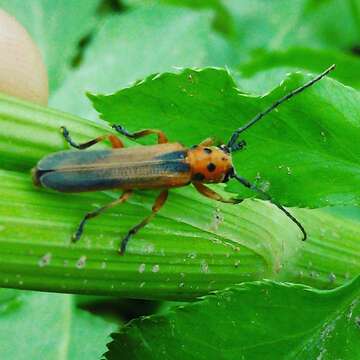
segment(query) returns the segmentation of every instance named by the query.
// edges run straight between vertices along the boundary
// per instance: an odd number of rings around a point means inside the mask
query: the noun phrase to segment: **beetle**
[[[152,134],[157,135],[158,144],[125,149],[121,140],[113,134],[100,136],[87,142],[79,144],[73,141],[66,127],[61,128],[62,134],[69,145],[79,150],[86,149],[108,138],[114,149],[104,150],[77,151],[71,150],[53,153],[41,159],[32,171],[32,175],[34,184],[62,192],[76,192],[95,191],[109,189],[123,189],[120,197],[110,203],[91,212],[86,213],[72,237],[73,242],[78,241],[83,233],[85,223],[90,219],[95,217],[107,210],[128,200],[134,190],[160,189],[160,191],[149,215],[139,223],[130,229],[122,240],[119,250],[120,254],[124,255],[129,239],[150,221],[166,202],[169,189],[193,184],[196,190],[206,197],[225,203],[236,204],[240,203],[243,199],[225,198],[204,184],[209,183],[222,183],[234,178],[246,187],[258,193],[262,198],[271,202],[296,224],[301,232],[304,241],[307,237],[307,233],[301,223],[286,209],[265,192],[246,179],[237,174],[233,166],[231,154],[242,149],[246,145],[244,140],[238,141],[240,135],[281,104],[314,84],[334,69],[334,64],[323,72],[303,85],[291,91],[256,116],[243,126],[234,131],[228,143],[215,147],[213,139],[209,138],[196,145],[189,148],[185,147],[179,143],[169,143],[164,133],[160,130],[148,129],[131,133],[118,124],[112,126],[115,131],[131,139],[136,139]]]

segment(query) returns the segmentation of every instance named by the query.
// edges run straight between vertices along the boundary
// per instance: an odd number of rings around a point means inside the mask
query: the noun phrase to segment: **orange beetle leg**
[[[109,137],[108,138],[112,144],[112,147],[115,148],[123,148],[124,146],[123,142],[116,136],[112,134],[111,134],[107,136]]]
[[[158,143],[161,144],[169,142],[166,136],[162,131],[153,129],[146,129],[132,134],[135,139],[138,138],[149,135],[150,134],[157,134],[158,138]]]
[[[202,141],[202,142],[198,145],[203,147],[207,146],[211,146],[214,145],[214,139],[209,137],[209,138],[206,139]]]
[[[222,196],[214,191],[203,184],[198,182],[194,182],[193,184],[198,191],[200,193],[205,196],[214,200],[219,201],[225,203],[229,203],[236,204],[240,203],[244,200],[242,199],[236,199],[232,198],[228,199],[223,198]]]

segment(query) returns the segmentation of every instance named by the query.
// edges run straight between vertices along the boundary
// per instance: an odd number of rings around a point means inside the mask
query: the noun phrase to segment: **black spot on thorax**
[[[205,179],[205,178],[204,174],[200,173],[196,173],[192,176],[192,180],[197,181],[201,181]]]
[[[216,166],[215,164],[210,162],[207,166],[208,171],[211,172],[215,171],[216,167]]]

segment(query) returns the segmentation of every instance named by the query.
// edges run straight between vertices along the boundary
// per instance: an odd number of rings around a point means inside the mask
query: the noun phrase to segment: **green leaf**
[[[248,145],[246,149],[235,154],[234,161],[237,172],[264,189],[273,197],[287,206],[312,207],[321,207],[331,205],[360,205],[360,195],[357,184],[360,176],[360,153],[357,145],[360,134],[360,96],[358,92],[330,79],[324,79],[319,83],[284,104],[242,135]],[[179,141],[187,146],[195,144],[210,136],[227,141],[234,130],[241,126],[280,97],[309,80],[310,75],[294,74],[268,95],[261,97],[253,97],[239,92],[233,80],[225,70],[208,68],[201,70],[184,70],[177,74],[167,73],[152,75],[131,87],[119,91],[111,95],[89,95],[102,118],[112,123],[120,123],[131,131],[143,128],[158,128],[164,130],[171,141]],[[243,189],[242,185],[233,181],[227,186],[228,190],[239,193],[243,197],[254,196],[248,191]]]
[[[99,32],[85,52],[84,59],[81,67],[70,75],[64,84],[53,96],[50,102],[52,106],[88,118],[95,118],[96,115],[87,99],[81,96],[85,91],[102,92],[112,92],[154,72],[168,71],[178,67],[213,65],[222,66],[236,60],[232,55],[232,51],[223,38],[211,29],[211,23],[214,15],[210,12],[199,12],[188,9],[161,5],[149,5],[127,11],[123,14],[109,17],[104,23]]]
[[[354,207],[347,206],[349,207],[333,207],[327,208],[327,212],[331,214],[349,219],[360,221],[360,208],[358,207],[352,206]]]
[[[48,70],[50,86],[50,90],[55,90],[62,82],[69,70],[71,63],[78,51],[78,46],[79,42],[84,36],[88,35],[98,22],[95,16],[95,12],[101,0],[73,1],[32,0],[25,3],[23,0],[0,0],[0,7],[15,17],[27,30],[32,37],[35,43],[39,46]]]
[[[73,360],[81,358],[92,359],[98,359],[105,350],[105,345],[111,332],[116,330],[117,326],[88,313],[77,309],[73,303],[73,296],[67,295],[27,292],[0,289],[0,349],[2,358],[15,360],[28,359],[34,359]]]
[[[360,322],[360,277],[352,283],[332,291],[321,291],[300,285],[285,283],[276,283],[268,281],[242,284],[206,297],[195,303],[178,307],[164,315],[144,317],[133,321],[121,329],[119,333],[113,335],[113,342],[108,345],[109,350],[105,355],[108,360],[123,358],[140,359],[234,359],[238,358],[247,359],[325,359],[357,359],[360,342],[359,332]]]
[[[328,75],[345,84],[360,89],[360,81],[357,75],[360,71],[360,61],[359,57],[353,56],[337,51],[327,49],[325,50],[295,47],[284,50],[264,52],[258,52],[252,57],[250,61],[239,66],[240,75],[236,79],[239,88],[254,93],[262,94],[276,87],[289,72],[294,72],[299,70],[308,71],[318,74],[334,62],[337,67],[335,71]]]

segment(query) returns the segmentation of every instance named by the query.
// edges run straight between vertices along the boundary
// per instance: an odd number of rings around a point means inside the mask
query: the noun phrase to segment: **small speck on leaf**
[[[52,255],[51,253],[47,253],[43,256],[42,256],[38,263],[39,266],[42,267],[49,265],[50,261],[51,261]]]
[[[86,258],[87,260],[86,256],[81,256],[77,262],[76,265],[76,267],[80,269],[85,267],[86,263]]]

